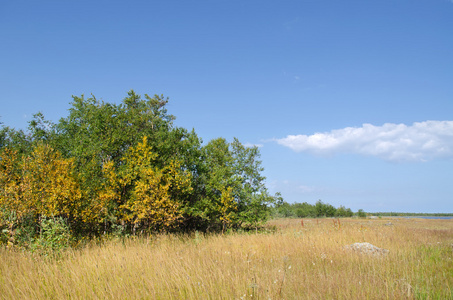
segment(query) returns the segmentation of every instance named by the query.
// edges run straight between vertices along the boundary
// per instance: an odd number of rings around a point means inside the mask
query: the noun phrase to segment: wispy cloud
[[[284,28],[285,26],[286,30],[292,30],[294,26],[298,23],[299,23],[299,18],[294,18],[296,19],[293,19],[289,21],[284,23]]]
[[[258,144],[248,143],[249,142],[243,144],[243,146],[247,148],[251,148],[256,147],[260,148],[264,146],[263,144]]]
[[[321,155],[333,155],[339,153],[352,153],[369,156],[375,156],[388,161],[426,161],[438,158],[453,158],[453,121],[426,121],[424,122],[416,122],[411,125],[387,123],[381,126],[375,126],[371,124],[363,124],[362,127],[349,127],[322,133],[315,133],[311,135],[289,135],[284,138],[274,140],[279,144],[288,147],[297,152],[306,152]]]
[[[302,185],[297,185],[296,188],[299,192],[304,193],[311,193],[315,192],[319,190],[320,189],[312,186]]]

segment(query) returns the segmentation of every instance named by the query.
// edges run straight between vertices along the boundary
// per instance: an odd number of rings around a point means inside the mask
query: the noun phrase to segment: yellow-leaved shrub
[[[7,227],[10,236],[14,235],[15,227],[20,225],[26,218],[37,221],[45,217],[54,217],[59,216],[73,219],[77,219],[80,211],[79,207],[81,196],[81,192],[74,173],[74,160],[63,158],[59,152],[44,144],[38,144],[29,155],[19,155],[18,152],[7,148],[2,151],[0,162],[0,227]]]
[[[224,231],[233,221],[235,216],[234,212],[237,211],[237,204],[234,200],[232,187],[228,187],[226,188],[222,188],[221,196],[220,198],[220,202],[218,206],[218,209],[220,213],[220,219],[222,223],[222,231]]]
[[[172,161],[161,167],[156,166],[157,154],[151,151],[146,135],[142,141],[127,151],[119,167],[115,167],[111,161],[105,163],[103,169],[105,180],[104,188],[100,194],[97,211],[100,213],[107,212],[109,207],[117,207],[115,218],[123,222],[133,225],[134,229],[142,227],[153,230],[165,230],[176,226],[182,215],[179,202],[172,197],[177,191],[186,192],[190,190],[190,174],[182,170],[178,162]]]

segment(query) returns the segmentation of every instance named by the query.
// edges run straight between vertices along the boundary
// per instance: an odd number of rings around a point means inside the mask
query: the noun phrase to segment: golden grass
[[[252,299],[453,299],[453,220],[391,219],[360,220],[341,219],[340,227],[330,219],[305,220],[303,229],[299,220],[286,219],[270,221],[268,226],[275,226],[276,231],[254,234],[207,235],[195,234],[189,236],[167,235],[107,242],[100,246],[92,245],[80,250],[69,251],[57,260],[4,249],[0,249],[0,298],[9,299]],[[381,257],[368,256],[344,250],[344,246],[357,242],[368,242],[376,246],[391,250],[388,255]],[[386,225],[390,220],[391,226]]]

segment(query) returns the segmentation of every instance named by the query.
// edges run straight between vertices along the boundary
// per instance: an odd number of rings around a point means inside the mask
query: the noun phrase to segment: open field
[[[161,235],[152,237],[112,241],[66,252],[57,260],[0,248],[0,298],[5,299],[259,299],[453,299],[453,220],[384,219],[341,219],[339,226],[330,219],[304,220],[304,228],[297,219],[272,220],[268,225],[272,229],[264,233],[216,235]],[[357,242],[368,242],[378,247],[388,249],[388,255],[374,256],[347,251],[343,247]]]

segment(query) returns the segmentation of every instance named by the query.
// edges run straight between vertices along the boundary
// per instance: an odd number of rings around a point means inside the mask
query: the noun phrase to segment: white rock
[[[365,254],[380,256],[381,255],[387,255],[389,252],[389,250],[377,247],[369,243],[365,242],[366,243],[355,243],[351,245],[348,245],[344,247],[347,250],[349,250]]]

